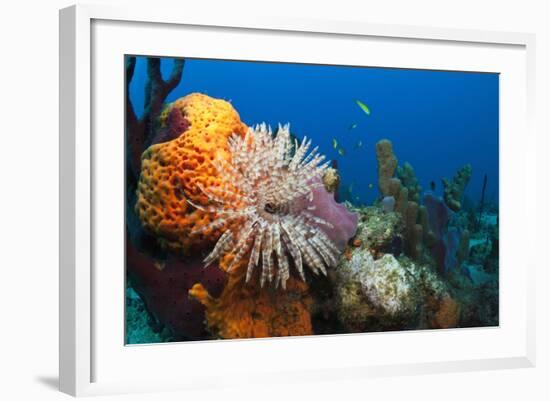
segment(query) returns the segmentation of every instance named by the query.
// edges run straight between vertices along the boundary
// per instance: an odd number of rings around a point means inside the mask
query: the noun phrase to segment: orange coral
[[[250,338],[309,335],[313,334],[310,316],[310,308],[312,300],[308,292],[307,284],[293,277],[288,280],[286,291],[278,291],[272,287],[261,288],[256,280],[248,284],[244,284],[244,266],[240,265],[235,273],[231,273],[228,283],[219,298],[213,298],[201,284],[196,284],[189,290],[189,294],[205,305],[207,322],[210,329],[214,334],[222,338]],[[221,267],[227,266],[233,256],[229,255],[222,260]]]
[[[188,203],[187,198],[196,204],[204,205],[208,202],[206,196],[200,191],[199,186],[206,187],[220,185],[216,169],[211,162],[218,154],[225,158],[229,158],[227,139],[234,133],[244,135],[248,127],[242,123],[238,114],[231,104],[223,100],[211,98],[205,95],[194,93],[179,99],[167,106],[159,116],[159,130],[166,129],[176,130],[174,139],[167,142],[154,144],[143,153],[140,179],[138,184],[136,210],[144,226],[156,235],[160,243],[172,250],[184,251],[194,246],[206,245],[220,237],[220,232],[209,231],[198,235],[189,235],[193,230],[210,223],[213,216],[194,208]],[[185,122],[182,127],[176,126],[169,116],[179,111],[178,119]]]
[[[460,306],[454,299],[447,295],[440,300],[439,307],[433,318],[431,323],[434,328],[452,328],[457,326],[460,316]]]

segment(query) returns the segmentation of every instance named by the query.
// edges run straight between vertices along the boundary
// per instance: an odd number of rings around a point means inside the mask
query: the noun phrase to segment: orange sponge
[[[189,290],[189,294],[203,304],[206,308],[206,315],[208,327],[213,334],[225,339],[309,335],[313,334],[310,313],[310,308],[313,302],[308,290],[307,284],[300,280],[292,277],[287,281],[287,289],[283,292],[271,287],[262,289],[256,280],[244,285],[244,270],[241,266],[231,273],[227,284],[219,298],[213,298],[201,284],[196,284]],[[222,266],[226,264],[222,259]]]
[[[229,102],[219,99],[215,99],[199,93],[194,93],[179,99],[165,107],[159,118],[158,130],[170,130],[174,138],[166,142],[152,145],[143,153],[140,177],[137,192],[136,211],[144,226],[156,236],[161,244],[170,250],[185,252],[192,248],[198,248],[208,245],[219,237],[220,232],[207,231],[199,235],[190,235],[192,231],[210,223],[214,216],[190,206],[187,200],[199,205],[207,205],[207,197],[200,191],[199,186],[206,187],[219,185],[220,182],[216,168],[210,163],[218,156],[229,158],[227,139],[233,134],[244,135],[248,127],[241,122],[239,115]]]
[[[459,321],[460,315],[460,306],[454,299],[447,295],[442,298],[440,302],[439,308],[435,314],[433,318],[431,323],[433,328],[450,328],[457,327]]]

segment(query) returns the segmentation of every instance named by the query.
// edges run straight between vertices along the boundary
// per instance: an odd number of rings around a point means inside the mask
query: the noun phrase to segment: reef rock
[[[345,260],[339,267],[337,274],[338,313],[341,320],[352,331],[362,331],[368,327],[370,331],[377,328],[369,327],[370,323],[385,328],[408,326],[414,321],[417,314],[421,294],[411,274],[389,253],[376,261],[367,250],[354,252],[350,261]]]
[[[350,251],[351,258],[343,258],[336,272],[335,285],[335,301],[338,317],[346,330],[354,332],[410,329],[423,328],[441,328],[456,327],[459,323],[460,307],[441,278],[428,266],[416,263],[407,257],[396,258],[392,255],[387,254],[376,260],[368,249],[357,248]]]
[[[355,239],[361,243],[363,247],[368,249],[375,254],[381,254],[390,253],[396,256],[399,256],[403,248],[404,225],[401,216],[395,212],[385,212],[381,209],[377,207],[366,207],[360,209],[360,218]]]

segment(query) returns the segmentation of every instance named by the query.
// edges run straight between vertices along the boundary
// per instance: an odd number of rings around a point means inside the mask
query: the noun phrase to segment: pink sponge
[[[318,186],[313,191],[313,199],[312,204],[316,207],[311,213],[329,223],[334,227],[320,226],[327,235],[338,247],[342,251],[343,251],[349,239],[355,235],[357,229],[358,219],[358,214],[349,211],[343,204],[337,203],[334,197],[334,193],[330,193],[322,186]]]

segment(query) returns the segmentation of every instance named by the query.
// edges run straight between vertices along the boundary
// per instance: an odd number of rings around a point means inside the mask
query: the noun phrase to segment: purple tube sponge
[[[459,248],[461,234],[457,228],[452,227],[445,233],[442,239],[445,245],[446,251],[444,265],[445,272],[448,272],[454,269],[459,267],[459,263],[457,255],[457,252]]]
[[[446,205],[442,198],[435,196],[433,193],[429,192],[424,195],[424,204],[428,213],[428,225],[433,234],[434,238],[430,251],[438,268],[441,273],[445,273],[458,267],[458,263],[457,253],[460,243],[461,234],[457,228],[448,229],[448,223],[453,213]]]
[[[424,204],[427,209],[428,213],[428,220],[430,229],[434,234],[438,238],[442,238],[444,233],[446,230],[448,222],[452,213],[441,198],[436,196],[433,193],[429,192],[424,195]]]

